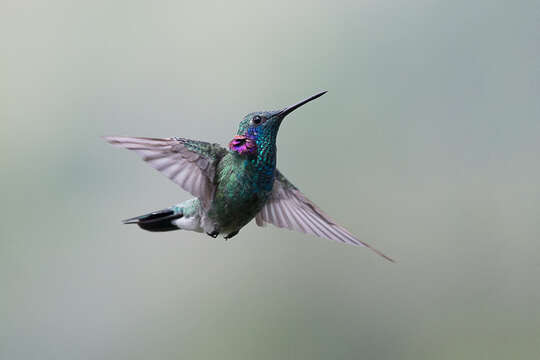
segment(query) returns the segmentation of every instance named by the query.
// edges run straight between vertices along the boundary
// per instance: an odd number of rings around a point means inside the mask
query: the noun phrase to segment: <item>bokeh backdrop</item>
[[[0,359],[532,359],[540,354],[540,122],[540,4],[536,1],[157,1],[1,1],[0,10],[1,225],[0,230]],[[329,214],[363,239],[398,260],[392,265],[369,251],[271,227],[261,229],[251,224],[229,242],[189,232],[151,233],[121,224],[119,220],[176,203],[190,196],[128,151],[113,148],[100,139],[101,135],[179,136],[227,144],[244,113],[281,108],[321,90],[329,90],[328,94],[294,113],[284,121],[278,140],[278,167]]]

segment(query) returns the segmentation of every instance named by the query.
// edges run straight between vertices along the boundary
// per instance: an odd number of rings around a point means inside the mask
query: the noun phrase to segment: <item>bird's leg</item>
[[[230,239],[239,233],[239,230],[235,231],[234,231],[230,233],[224,237],[226,241],[227,240]]]
[[[210,232],[212,233],[207,233],[207,235],[212,236],[210,237],[215,238],[219,235],[219,231],[213,230],[215,231]]]

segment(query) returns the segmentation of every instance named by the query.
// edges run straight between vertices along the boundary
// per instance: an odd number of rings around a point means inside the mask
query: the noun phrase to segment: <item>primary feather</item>
[[[224,148],[217,144],[180,138],[157,138],[135,137],[122,137],[112,136],[103,138],[114,146],[122,147],[135,152],[139,155],[151,166],[161,172],[174,182],[193,195],[201,200],[206,208],[211,203],[215,188],[214,180],[216,165],[227,152]]]
[[[262,226],[266,223],[270,223],[278,227],[294,230],[324,238],[350,244],[363,246],[369,248],[381,256],[393,262],[394,260],[357,238],[344,228],[338,225],[282,175],[280,171],[276,169],[276,176],[273,189],[272,194],[261,211],[256,217],[256,221],[257,225]]]

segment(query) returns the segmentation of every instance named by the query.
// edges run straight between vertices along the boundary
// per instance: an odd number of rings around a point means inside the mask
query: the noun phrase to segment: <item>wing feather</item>
[[[114,137],[103,137],[108,142],[115,146],[134,151],[139,155],[151,166],[161,172],[184,189],[200,199],[205,207],[209,206],[214,196],[215,184],[215,169],[222,157],[226,154],[227,150],[216,144],[180,138],[154,138],[132,137]]]
[[[290,229],[345,243],[367,247],[386,259],[393,262],[394,260],[357,238],[344,228],[337,224],[330,218],[318,207],[303,194],[276,169],[276,176],[272,193],[270,198],[256,217],[256,221],[257,225],[262,226],[266,223],[270,223],[276,226]]]

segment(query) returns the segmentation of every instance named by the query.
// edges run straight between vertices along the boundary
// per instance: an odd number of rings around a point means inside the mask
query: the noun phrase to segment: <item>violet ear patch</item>
[[[229,149],[236,152],[240,154],[253,154],[257,153],[257,145],[254,139],[250,137],[243,135],[236,135],[233,139],[229,144]]]

